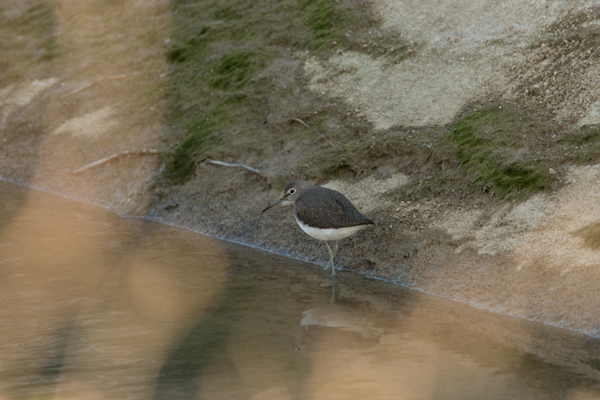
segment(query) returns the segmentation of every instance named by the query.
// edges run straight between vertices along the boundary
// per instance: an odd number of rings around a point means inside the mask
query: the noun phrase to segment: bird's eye
[[[296,189],[292,188],[293,189],[290,189],[288,193],[291,194],[292,194],[296,193]]]

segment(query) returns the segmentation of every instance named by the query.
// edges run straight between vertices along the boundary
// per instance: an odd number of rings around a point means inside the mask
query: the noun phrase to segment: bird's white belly
[[[348,237],[365,228],[367,225],[362,225],[349,227],[345,227],[337,229],[322,229],[311,227],[305,224],[296,218],[297,223],[304,232],[310,236],[316,239],[324,241],[330,241],[339,240]]]

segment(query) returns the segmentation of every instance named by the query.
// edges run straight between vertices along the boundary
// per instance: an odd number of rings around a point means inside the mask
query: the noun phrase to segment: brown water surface
[[[126,218],[96,207],[0,181],[0,399],[418,399],[600,399],[600,341],[573,332],[479,310],[465,305],[341,271],[338,276],[332,300],[332,284],[327,272],[310,265],[139,218]]]

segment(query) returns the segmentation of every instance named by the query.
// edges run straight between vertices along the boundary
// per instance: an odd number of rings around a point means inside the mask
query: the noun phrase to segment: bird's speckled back
[[[325,229],[346,227],[375,224],[359,212],[354,206],[344,195],[337,191],[330,189],[312,185],[307,182],[308,186],[304,185],[300,185],[296,182],[294,187],[298,188],[301,187],[299,196],[294,203],[294,212],[296,217],[305,224],[312,227]]]

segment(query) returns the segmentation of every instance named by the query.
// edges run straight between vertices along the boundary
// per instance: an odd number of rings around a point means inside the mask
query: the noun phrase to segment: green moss
[[[493,186],[500,196],[532,194],[540,190],[548,189],[555,180],[549,172],[549,167],[542,159],[537,159],[529,153],[528,148],[531,132],[539,131],[539,127],[534,120],[524,113],[520,113],[513,109],[507,109],[500,106],[493,106],[485,109],[473,112],[455,124],[447,136],[458,146],[458,158],[461,164],[473,177],[473,182]]]
[[[593,129],[591,130],[584,130],[580,132],[571,134],[566,136],[562,138],[562,142],[568,144],[572,146],[578,147],[596,143],[600,142],[600,129]]]
[[[571,154],[570,159],[578,164],[586,164],[596,162],[600,160],[600,129],[597,127],[586,127],[579,130],[579,131],[567,133],[564,137],[561,138],[560,143],[568,148]]]
[[[215,145],[214,136],[216,124],[207,117],[203,123],[193,130],[193,134],[188,135],[180,145],[176,146],[167,166],[165,173],[168,178],[177,183],[183,183],[195,172],[195,161],[200,158],[206,151],[209,144]]]
[[[318,50],[325,46],[331,47],[334,41],[340,40],[344,32],[348,30],[348,21],[342,19],[339,13],[334,7],[333,2],[327,1],[326,2],[318,1],[305,0],[300,2],[299,9],[304,12],[306,23],[312,34],[312,40],[308,47],[311,50]]]
[[[263,52],[257,51],[235,50],[223,57],[219,64],[214,70],[215,77],[211,82],[209,86],[214,89],[230,90],[239,88],[245,84],[255,73],[263,68],[268,61],[268,56]]]
[[[311,33],[311,39],[307,46],[309,50],[319,53],[325,50],[349,50],[368,53],[376,57],[386,56],[389,62],[396,63],[415,53],[417,46],[413,43],[409,43],[397,33],[379,30],[378,21],[362,3],[357,2],[344,6],[328,0],[317,1],[311,0],[301,0],[298,6],[304,20]]]
[[[410,55],[416,46],[408,43],[397,34],[383,32],[379,27],[380,22],[370,13],[368,4],[355,0],[338,3],[328,0],[258,0],[254,1],[220,0],[194,1],[178,0],[173,3],[176,24],[167,57],[173,69],[169,77],[168,94],[170,125],[177,126],[176,134],[170,137],[168,145],[175,152],[166,169],[168,175],[180,182],[190,177],[196,163],[207,157],[228,156],[235,159],[243,155],[236,149],[235,132],[244,131],[246,139],[255,134],[256,147],[261,148],[266,134],[263,123],[273,104],[279,107],[287,93],[274,93],[274,73],[269,69],[277,59],[289,64],[297,62],[292,57],[293,51],[309,51],[316,57],[329,58],[339,50],[349,50],[365,52],[376,57],[385,56],[389,62],[397,62]],[[296,127],[283,126],[279,134],[286,138]],[[290,108],[290,116],[302,117],[304,111]],[[329,165],[330,170],[345,169],[339,166]],[[213,125],[207,127],[204,122],[208,119]],[[306,105],[312,112],[314,105]]]
[[[36,69],[40,64],[56,57],[58,53],[54,32],[56,24],[51,1],[43,0],[32,0],[27,2],[30,6],[27,8],[23,7],[16,16],[11,7],[15,7],[10,2],[0,3],[0,33],[3,38],[0,59],[0,80],[8,81],[17,80],[27,75],[29,71]]]
[[[53,41],[48,41],[48,42],[44,44],[44,50],[42,55],[42,59],[45,61],[49,61],[59,56],[59,51],[60,49],[57,43]]]
[[[600,249],[600,223],[596,223],[588,226],[582,229],[575,232],[575,235],[582,237],[584,240],[584,245],[594,250]]]

